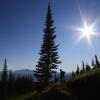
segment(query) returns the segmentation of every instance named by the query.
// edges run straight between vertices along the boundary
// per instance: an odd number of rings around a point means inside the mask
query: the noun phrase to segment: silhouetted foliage
[[[38,82],[45,83],[43,84],[48,84],[51,77],[51,72],[52,74],[53,69],[57,69],[58,64],[61,63],[58,59],[59,59],[58,52],[57,53],[58,45],[55,44],[55,40],[56,36],[54,33],[55,33],[55,27],[53,27],[53,23],[51,9],[50,4],[49,2],[48,8],[46,20],[45,25],[44,33],[43,38],[43,42],[41,46],[41,49],[39,55],[40,53],[40,58],[37,65],[36,66],[36,70],[34,71],[35,73],[35,77],[37,78]]]
[[[26,76],[28,75],[22,77],[18,76],[20,77],[16,78],[15,87],[17,94],[21,94],[27,92],[27,91],[31,91],[33,88],[33,81],[31,76]]]
[[[7,93],[11,96],[12,94],[14,97],[15,93],[15,79],[14,75],[12,71],[11,70],[8,78],[8,89],[9,93]]]
[[[86,71],[89,71],[91,68],[87,63],[86,66]]]
[[[8,82],[8,76],[7,63],[5,58],[4,65],[2,76],[2,94],[3,98],[1,99],[7,100],[7,94]]]
[[[80,73],[84,73],[85,71],[85,65],[83,60],[82,63],[82,69]]]
[[[94,70],[95,66],[94,59],[92,57],[92,64],[91,64]]]
[[[77,76],[80,72],[78,64],[77,67],[76,74]]]
[[[97,69],[99,66],[100,68],[100,63],[98,59],[97,55],[95,55],[95,61]]]
[[[68,81],[67,80],[66,87],[69,88],[70,93],[72,93],[77,99],[75,100],[98,100],[98,99],[100,96],[99,92],[98,92],[100,88],[100,76],[99,78],[100,74],[100,68],[96,68],[96,69],[88,71],[85,73],[79,75]]]
[[[73,70],[72,72],[72,77],[76,76],[75,75],[75,72]]]
[[[23,93],[27,93],[28,92],[33,91],[33,80],[31,76],[29,75],[28,75],[21,77],[15,77],[15,76],[12,71],[9,71],[9,74],[7,68],[7,63],[5,58],[4,67],[2,73],[2,80],[0,80],[0,100],[8,100],[12,97],[16,97],[15,96],[23,94]]]

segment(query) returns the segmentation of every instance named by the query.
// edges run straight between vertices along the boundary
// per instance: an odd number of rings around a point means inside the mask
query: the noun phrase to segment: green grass
[[[79,80],[84,79],[84,80],[90,78],[91,77],[100,76],[100,68],[96,68],[98,69],[92,69],[89,71],[78,75],[66,80],[66,82],[75,81]]]
[[[63,86],[69,88],[70,93],[74,95],[75,96],[77,96],[75,97],[79,99],[77,100],[98,100],[95,98],[100,98],[99,96],[99,92],[98,92],[100,89],[100,68],[95,68],[97,69],[92,69],[89,71],[82,74],[80,74],[76,76],[73,76],[75,77],[68,79],[70,80],[66,80],[65,86]]]

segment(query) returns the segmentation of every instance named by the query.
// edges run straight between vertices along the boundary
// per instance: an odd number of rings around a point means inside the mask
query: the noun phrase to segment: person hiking
[[[65,73],[61,68],[60,70],[60,82],[62,83],[65,77]]]

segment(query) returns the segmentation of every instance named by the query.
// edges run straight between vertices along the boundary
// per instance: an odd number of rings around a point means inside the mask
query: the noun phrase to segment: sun
[[[79,43],[80,41],[84,39],[84,41],[85,39],[89,46],[91,46],[93,49],[92,38],[95,36],[100,36],[99,33],[98,31],[97,33],[96,27],[100,19],[100,16],[97,17],[97,18],[93,20],[89,20],[89,17],[84,15],[84,14],[81,9],[79,2],[77,0],[77,6],[79,10],[80,17],[82,21],[83,26],[81,27],[75,27],[75,26],[71,29],[79,33],[78,37],[74,43],[75,45]]]
[[[97,33],[94,32],[94,28],[93,25],[89,25],[86,23],[84,23],[84,27],[83,28],[79,28],[78,30],[81,34],[80,38],[81,36],[81,40],[83,38],[86,38],[89,42],[91,38],[91,37]]]
[[[88,39],[92,36],[90,35],[93,35],[94,31],[93,33],[93,28],[89,26],[85,25],[86,26],[82,29],[82,33],[84,36],[85,37]]]
[[[87,21],[85,18],[84,20],[82,16],[82,25],[83,23],[82,27],[74,27],[76,26],[72,27],[72,31],[73,29],[77,34],[78,32],[78,37],[76,38],[74,42],[74,46],[78,44],[81,40],[85,40],[89,46],[93,49],[94,48],[92,43],[92,39],[96,36],[100,37],[99,32],[96,31],[96,27],[98,20],[99,19],[95,19],[92,23],[87,22]]]
[[[81,41],[82,39],[86,39],[89,45],[92,46],[92,39],[91,38],[96,35],[98,34],[94,31],[95,29],[95,24],[94,23],[90,24],[86,23],[86,21],[84,19],[83,26],[82,28],[80,27],[75,28],[76,31],[80,33],[80,35],[77,40],[77,43]]]

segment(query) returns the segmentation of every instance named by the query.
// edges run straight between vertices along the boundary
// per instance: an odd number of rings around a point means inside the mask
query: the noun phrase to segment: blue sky
[[[22,69],[26,69],[26,68],[30,69],[34,69],[37,61],[38,61],[41,42],[42,42],[42,38],[44,25],[46,14],[47,12],[48,0],[0,0],[0,69],[2,69],[5,57],[7,58],[8,68],[13,70]],[[55,43],[60,44],[58,52],[59,52],[60,59],[63,63],[58,67],[67,71],[71,71],[76,69],[77,64],[81,65],[81,61],[83,60],[90,63],[91,60],[95,53],[99,56],[100,56],[99,51],[100,53],[100,47],[99,42],[100,44],[100,38],[98,37],[92,37],[92,41],[94,49],[94,50],[89,46],[86,39],[82,39],[76,46],[75,43],[76,40],[79,36],[81,34],[71,29],[74,27],[83,27],[83,23],[80,15],[79,6],[78,8],[79,5],[82,12],[82,13],[88,21],[92,23],[94,20],[100,16],[100,0],[51,0],[51,4],[54,22],[54,26],[56,26],[56,32],[57,38]],[[100,23],[99,19],[98,22],[94,30],[98,32],[99,34],[100,30],[99,27]]]

